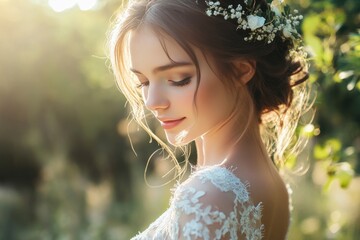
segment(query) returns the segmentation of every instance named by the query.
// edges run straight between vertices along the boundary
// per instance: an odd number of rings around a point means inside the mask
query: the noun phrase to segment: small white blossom
[[[283,35],[287,38],[290,38],[292,35],[292,26],[289,24],[288,24],[284,27],[283,31]]]

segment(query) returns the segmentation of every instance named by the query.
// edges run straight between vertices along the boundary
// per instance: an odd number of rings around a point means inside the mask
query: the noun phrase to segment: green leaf
[[[328,147],[333,153],[336,153],[340,151],[342,146],[342,145],[339,139],[332,138],[332,139],[327,140],[325,144],[327,148]]]
[[[309,14],[304,20],[302,26],[302,28],[304,35],[315,35],[318,30],[318,28],[321,23],[321,19],[319,15],[311,14]]]
[[[340,159],[340,151],[342,147],[340,140],[333,138],[326,141],[323,146],[317,144],[314,148],[314,155],[315,159],[320,160],[326,160],[328,159],[334,161],[339,161]]]
[[[287,5],[284,6],[284,11],[285,15],[289,15],[290,13],[290,7]]]
[[[317,144],[318,145],[315,145],[313,152],[314,150],[314,158],[318,160],[322,160],[326,159],[329,155],[329,154],[326,148]]]
[[[324,64],[323,58],[323,54],[324,50],[321,39],[317,37],[314,35],[305,35],[304,37],[306,45],[310,48],[314,56],[314,62],[319,69],[323,68]]]
[[[342,162],[340,163],[334,164],[329,166],[328,169],[328,176],[329,174],[330,178],[334,178],[339,181],[340,186],[343,188],[347,188],[349,185],[354,175],[354,171],[351,166],[348,162]]]

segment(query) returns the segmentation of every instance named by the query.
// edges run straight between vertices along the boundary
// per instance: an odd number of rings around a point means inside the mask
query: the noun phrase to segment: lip
[[[183,118],[175,119],[171,119],[159,118],[159,120],[161,124],[161,126],[165,129],[170,129],[175,127],[181,123],[185,118],[184,116]]]

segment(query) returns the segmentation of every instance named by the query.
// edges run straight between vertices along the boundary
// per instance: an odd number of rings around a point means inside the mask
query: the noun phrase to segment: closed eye
[[[187,85],[191,82],[191,76],[187,77],[179,81],[170,80],[168,81],[172,83],[170,84],[177,87],[181,87]],[[141,82],[136,85],[137,88],[141,89],[141,88],[149,86],[150,82],[148,81],[143,81],[145,82]]]
[[[191,82],[191,77],[187,77],[182,80],[178,81],[176,81],[170,80],[173,86],[179,86],[179,87],[187,85]]]
[[[141,82],[136,85],[137,88],[141,88],[145,87],[149,85],[149,81],[144,81],[146,82]]]

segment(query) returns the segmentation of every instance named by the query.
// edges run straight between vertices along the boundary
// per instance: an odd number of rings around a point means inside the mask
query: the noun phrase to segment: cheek
[[[213,95],[211,91],[208,86],[205,85],[200,87],[196,97],[196,105],[198,109],[198,111],[203,112],[207,109],[205,108],[212,108],[213,106],[213,104],[211,98]]]
[[[171,89],[168,93],[168,95],[174,109],[176,109],[181,110],[179,109],[190,111],[188,110],[193,110],[195,89],[196,88],[195,83],[193,86],[175,87],[171,87]]]
[[[199,113],[201,112],[202,113],[206,115],[206,113],[211,112],[214,114],[218,111],[221,106],[222,102],[219,96],[221,92],[222,88],[219,88],[220,84],[215,84],[214,81],[220,81],[216,79],[207,81],[207,79],[205,79],[201,82],[196,98],[196,102]]]

